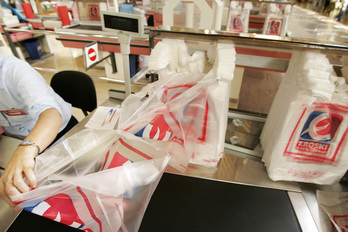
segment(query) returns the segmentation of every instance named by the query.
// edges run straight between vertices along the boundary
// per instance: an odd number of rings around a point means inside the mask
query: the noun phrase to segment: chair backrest
[[[50,84],[54,91],[62,97],[65,101],[70,103],[73,107],[80,108],[87,117],[88,112],[92,112],[97,106],[97,100],[95,88],[93,81],[90,76],[82,72],[76,71],[62,71],[55,74],[52,78]]]

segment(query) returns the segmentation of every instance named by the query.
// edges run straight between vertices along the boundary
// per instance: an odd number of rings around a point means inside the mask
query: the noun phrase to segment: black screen
[[[137,33],[139,32],[138,27],[138,20],[136,19],[118,16],[110,15],[104,15],[104,20],[105,28],[114,29],[125,31],[127,31]]]

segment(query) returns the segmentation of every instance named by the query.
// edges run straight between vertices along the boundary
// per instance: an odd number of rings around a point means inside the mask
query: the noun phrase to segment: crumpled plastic
[[[149,60],[149,64],[160,64],[149,66],[150,70],[158,68],[159,80],[153,83],[149,84],[137,93],[128,97],[122,104],[122,109],[119,120],[118,129],[126,131],[141,137],[150,143],[167,151],[172,157],[170,165],[183,172],[189,163],[193,163],[208,166],[216,166],[222,156],[224,148],[224,136],[227,125],[227,116],[230,92],[235,60],[235,50],[233,44],[218,44],[209,50],[210,62],[214,62],[210,71],[206,74],[202,72],[200,58],[195,61],[194,54],[190,56],[185,44],[181,41],[167,39],[156,46]],[[171,58],[164,61],[160,60],[164,53],[170,51]],[[189,65],[193,63],[200,65]]]
[[[160,149],[131,134],[121,131],[98,131],[87,129],[79,132],[38,156],[35,172],[38,177],[38,185],[36,189],[12,197],[13,202],[23,209],[84,231],[117,231],[121,229],[125,231],[137,231],[139,227],[147,205],[159,181],[170,158],[167,152]]]

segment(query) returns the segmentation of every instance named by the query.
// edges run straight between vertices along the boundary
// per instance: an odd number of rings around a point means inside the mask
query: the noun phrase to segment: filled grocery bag
[[[13,197],[13,202],[23,209],[84,231],[102,232],[115,231],[138,231],[148,203],[159,181],[170,158],[167,152],[152,145],[129,133],[121,131],[99,131],[86,129],[68,138],[37,157],[35,172],[38,182],[37,188]]]
[[[261,142],[264,153],[263,159],[269,175],[272,180],[284,180],[323,184],[332,184],[338,182],[346,172],[348,168],[348,136],[348,88],[344,78],[337,76],[325,55],[315,51],[294,51],[287,71],[274,99],[263,130],[261,136]]]
[[[126,98],[122,105],[118,129],[126,131],[142,138],[152,144],[167,151],[172,157],[170,165],[179,170],[184,171],[189,162],[214,167],[222,156],[224,145],[224,139],[227,123],[227,115],[231,85],[235,64],[235,50],[233,44],[216,44],[209,48],[207,52],[209,59],[207,63],[204,51],[199,51],[189,54],[188,49],[184,41],[166,39],[156,45],[151,54],[149,61],[149,69],[158,72],[159,80],[146,86],[139,92]]]

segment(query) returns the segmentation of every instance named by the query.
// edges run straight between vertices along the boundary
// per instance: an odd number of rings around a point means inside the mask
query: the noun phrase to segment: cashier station
[[[273,182],[268,177],[264,167],[260,160],[246,156],[238,152],[226,149],[224,156],[217,167],[207,167],[190,164],[187,170],[183,173],[168,168],[163,175],[149,203],[139,229],[140,232],[186,231],[208,232],[213,231],[263,231],[272,232],[287,231],[291,232],[302,231],[318,231],[312,217],[303,203],[301,190],[296,183]],[[11,232],[25,231],[29,228],[39,232],[79,231],[79,230],[23,210],[14,219],[6,231]],[[65,138],[83,129],[91,115],[91,113],[63,137]],[[102,105],[109,106],[115,106],[121,101],[111,98]],[[0,145],[4,140],[4,136],[0,136]],[[295,195],[295,200],[290,197]],[[302,199],[297,200],[298,196]]]
[[[149,203],[139,229],[140,232],[186,231],[208,232],[213,231],[265,231],[272,232],[287,231],[292,232],[303,231],[298,220],[289,196],[289,190],[295,194],[302,194],[296,184],[289,183],[273,183],[268,177],[262,163],[257,159],[243,157],[239,152],[227,150],[218,167],[207,167],[190,164],[185,174],[169,168],[163,175]],[[11,232],[25,231],[29,229],[39,232],[46,232],[79,231],[79,230],[23,210],[14,219],[6,231]],[[62,138],[66,138],[83,129],[92,114],[90,114],[77,125]],[[0,149],[10,150],[9,145],[19,143],[14,139],[0,136]],[[108,106],[118,105],[122,101],[111,98],[102,104]]]
[[[169,168],[162,177],[152,197],[144,215],[139,231],[143,232],[184,231],[227,231],[268,231],[272,232],[287,231],[291,232],[302,231],[288,194],[288,190],[298,192],[296,185],[274,184],[268,178],[262,164],[256,161],[237,156],[231,151],[227,151],[218,167],[209,168],[197,165],[190,165],[185,173],[178,172]],[[46,232],[79,231],[79,230],[23,210],[18,215],[9,227],[8,232],[26,231],[29,227],[38,232]],[[92,115],[89,115],[63,137],[67,137],[83,129],[85,124]],[[102,105],[109,106],[121,103],[120,100],[110,98]],[[247,182],[249,177],[251,184],[238,183],[237,175]],[[259,187],[262,182],[272,187]],[[233,166],[239,165],[245,166],[234,170]],[[12,143],[17,142],[10,138],[5,138]],[[229,181],[229,175],[237,182]],[[4,136],[1,136],[0,143],[3,142]],[[246,170],[244,175],[242,169]]]
[[[165,173],[156,189],[148,206],[139,231],[144,232],[183,231],[195,231],[199,232],[210,231],[267,231],[272,232],[287,231],[291,232],[302,231],[292,207],[286,191],[282,190],[275,190],[257,187],[215,181],[180,175]],[[43,232],[80,231],[71,227],[31,213],[26,211],[22,211],[8,230],[10,232],[24,231],[30,225],[34,226],[36,231]]]
[[[320,212],[315,197],[316,186],[304,185],[297,183],[270,180],[261,161],[261,157],[246,153],[242,150],[231,149],[227,146],[223,157],[217,167],[206,167],[190,164],[184,173],[168,168],[162,177],[150,201],[140,226],[139,232],[162,232],[166,231],[181,232],[190,231],[205,232],[218,231],[216,232],[247,231],[278,232],[319,231],[319,221],[326,220]],[[302,42],[295,39],[288,38],[281,40],[268,39],[262,36],[253,36],[229,34],[209,33],[205,31],[174,30],[170,31],[155,29],[150,31],[147,48],[141,44],[140,49],[148,49],[154,45],[156,39],[171,38],[181,38],[187,41],[200,41],[210,43],[216,41],[234,41],[237,47],[237,53],[245,52],[250,54],[250,50],[245,50],[244,46],[248,46],[255,49],[253,56],[259,54],[257,47],[269,48],[277,47],[285,54],[296,48],[329,50],[341,53],[347,53],[348,49],[334,44],[321,44],[311,41]],[[7,232],[15,232],[31,230],[38,232],[79,231],[73,228],[23,210],[15,218],[8,228]],[[91,116],[91,113],[63,137],[65,138],[83,129]],[[0,150],[10,152],[9,139],[0,135]],[[58,32],[59,39],[63,42],[76,42],[76,37],[70,38],[62,32]],[[109,106],[114,106],[122,102],[112,97],[102,105]],[[286,71],[286,66],[279,62],[278,68]],[[248,59],[245,54],[239,54],[239,58]],[[107,38],[107,34],[99,35],[99,39],[103,37]],[[111,43],[105,43],[104,50]],[[10,141],[15,145],[19,141]],[[263,52],[262,59],[267,59]],[[94,38],[91,33],[88,38]]]

